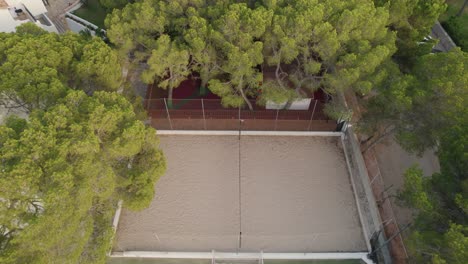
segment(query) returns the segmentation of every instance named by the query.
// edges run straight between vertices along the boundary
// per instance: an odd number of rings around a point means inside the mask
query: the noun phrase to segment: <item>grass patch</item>
[[[468,51],[468,7],[465,8],[460,16],[457,16],[465,1],[466,0],[447,0],[448,7],[446,12],[440,16],[440,20],[443,26],[447,32],[451,37],[456,44],[464,51]]]
[[[73,14],[92,23],[101,28],[104,28],[104,21],[108,13],[106,9],[102,6],[100,4],[98,0],[88,0],[87,3],[77,10],[73,12]]]

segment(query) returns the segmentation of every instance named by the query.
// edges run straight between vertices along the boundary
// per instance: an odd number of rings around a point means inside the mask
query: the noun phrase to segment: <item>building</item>
[[[24,23],[31,22],[42,28],[47,31],[52,32],[58,33],[57,29],[50,19],[47,16],[47,10],[42,0],[0,0],[0,32],[14,32],[16,29],[16,27]]]

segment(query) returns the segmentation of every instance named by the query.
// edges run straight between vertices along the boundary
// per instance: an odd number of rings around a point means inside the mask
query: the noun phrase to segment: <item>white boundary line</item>
[[[122,207],[123,201],[121,200],[119,200],[117,206],[117,207],[113,220],[112,226],[113,230],[113,234],[111,240],[111,245],[113,245],[114,238],[117,231],[118,225],[120,218]],[[108,256],[112,256],[113,253],[111,248],[107,254]]]
[[[114,216],[113,223],[114,233],[117,230],[119,221],[120,219],[120,217],[122,206],[123,201],[119,199],[116,212]]]
[[[325,136],[327,137],[340,136],[344,133],[340,132],[329,132],[307,131],[242,131],[241,129],[240,134],[246,136]],[[220,130],[157,130],[157,135],[201,135],[199,136],[208,135],[212,135],[227,136],[232,135],[239,136],[239,130],[228,130],[224,131]]]
[[[272,260],[348,260],[352,259],[361,260],[369,264],[374,263],[367,258],[368,252],[360,252],[344,253],[346,252],[333,253],[329,252],[325,253],[260,253],[242,253],[220,252],[170,252],[148,251],[127,251],[125,252],[115,252],[109,257],[118,258],[148,258],[183,259],[211,259],[214,257],[220,259],[236,259],[240,260],[257,259],[261,256],[265,259]]]

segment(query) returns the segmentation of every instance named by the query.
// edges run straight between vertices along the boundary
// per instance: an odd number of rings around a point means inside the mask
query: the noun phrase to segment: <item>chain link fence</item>
[[[335,131],[337,127],[337,123],[326,116],[323,111],[325,104],[316,100],[311,100],[310,107],[306,110],[269,109],[256,105],[254,101],[251,102],[253,110],[246,107],[236,108],[225,108],[219,99],[174,99],[170,101],[165,98],[160,99],[149,99],[144,101],[144,106],[148,113],[150,119],[151,125],[157,129],[166,130],[255,130],[282,131]]]
[[[350,171],[350,175],[358,205],[358,209],[363,228],[365,238],[368,245],[373,253],[372,256],[377,263],[392,263],[390,252],[387,243],[387,239],[383,230],[385,224],[381,220],[378,209],[378,205],[375,199],[365,163],[356,137],[353,131],[352,127],[347,127],[343,135],[343,140],[344,150]]]

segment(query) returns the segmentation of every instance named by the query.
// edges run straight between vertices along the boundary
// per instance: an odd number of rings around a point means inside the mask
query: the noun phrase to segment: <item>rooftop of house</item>
[[[27,7],[32,16],[37,16],[39,15],[47,12],[47,10],[42,0],[2,0],[5,1],[10,7],[12,6],[16,6],[22,4]]]
[[[3,4],[0,8],[0,31],[5,32],[14,32],[16,27],[24,23],[29,22],[35,22],[33,18],[27,13],[26,8],[22,5],[18,5],[13,7],[9,6],[4,7]]]
[[[45,14],[47,10],[41,0],[0,0],[0,32],[16,32],[16,27],[24,23],[31,22],[48,31],[53,32],[57,32],[55,27],[46,16]]]

